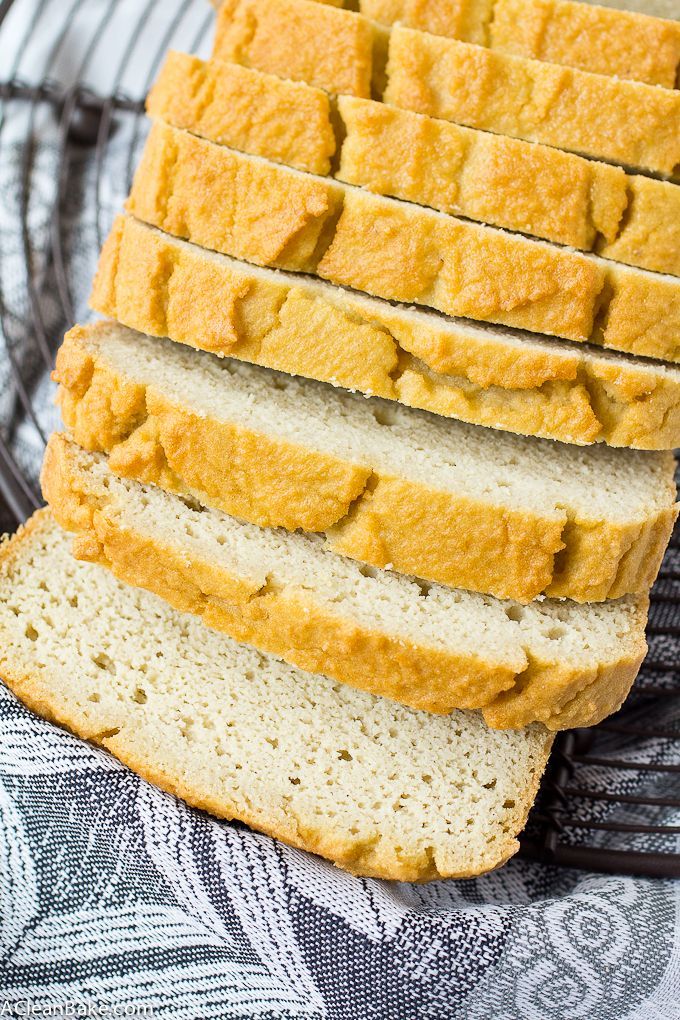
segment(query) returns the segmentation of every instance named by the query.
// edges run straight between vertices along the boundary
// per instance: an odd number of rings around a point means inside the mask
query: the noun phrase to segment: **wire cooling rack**
[[[0,0],[0,52],[3,56],[0,86],[0,174],[9,163],[11,179],[0,179],[0,194],[11,194],[21,239],[19,249],[4,242],[0,222],[0,341],[7,353],[9,367],[0,392],[9,425],[0,431],[0,493],[17,524],[41,504],[34,464],[21,442],[22,429],[40,447],[52,424],[44,415],[46,379],[64,330],[86,314],[83,297],[94,268],[94,255],[84,263],[73,231],[90,230],[90,252],[97,251],[127,190],[144,133],[143,100],[168,48],[207,52],[213,13],[205,0]],[[523,855],[558,865],[655,876],[680,877],[680,535],[676,534],[653,592],[648,635],[650,652],[625,709],[598,727],[559,734],[538,800],[521,841]],[[33,199],[39,190],[41,201],[36,212]]]

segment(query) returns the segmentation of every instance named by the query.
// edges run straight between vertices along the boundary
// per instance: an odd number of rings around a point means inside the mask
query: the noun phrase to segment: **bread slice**
[[[367,17],[387,25],[399,22],[408,27],[484,46],[509,54],[569,66],[598,74],[633,80],[674,89],[680,61],[680,27],[676,23],[642,14],[594,7],[568,0],[360,0],[360,10]]]
[[[647,590],[656,575],[676,515],[672,454],[572,447],[505,434],[445,420],[389,402],[336,391],[319,383],[293,378],[146,337],[111,322],[71,330],[58,355],[56,372],[63,418],[74,439],[87,450],[108,452],[113,472],[162,487],[257,524],[328,533],[334,550],[371,564],[449,584],[528,601],[542,592],[591,602]]]
[[[620,168],[545,146],[472,129],[373,101],[347,96],[337,97],[337,146],[334,131],[335,119],[328,96],[321,90],[238,65],[171,51],[146,102],[149,115],[213,141],[305,171],[329,175],[332,161],[340,163],[335,176],[342,181],[442,211],[585,250],[597,250],[607,258],[655,271],[680,276],[680,186],[626,173]]]
[[[437,35],[459,39],[482,46],[488,45],[488,28],[493,15],[495,0],[358,0],[359,9],[364,16],[373,21],[390,27],[397,23]]]
[[[671,176],[680,168],[680,92],[617,79],[515,56],[398,26],[391,31],[387,72],[388,83],[383,99],[390,104],[481,129],[541,143],[606,160]]]
[[[680,359],[680,279],[635,269],[438,213],[243,154],[157,122],[151,132],[128,199],[128,210],[146,222],[205,247],[261,265],[315,273],[325,279],[387,299],[423,304],[441,311],[578,340],[590,339],[615,349],[671,360]]]
[[[70,540],[43,511],[3,549],[0,570],[0,675],[29,708],[105,748],[149,781],[222,818],[237,818],[296,847],[319,853],[354,873],[407,881],[473,875],[499,866],[518,849],[517,833],[522,829],[547,759],[551,737],[541,725],[518,731],[489,731],[479,713],[458,712],[446,717],[420,712],[291,667],[207,629],[193,616],[180,614],[149,593],[126,586],[101,567],[76,561],[69,553]]]
[[[157,488],[113,476],[102,455],[87,453],[63,436],[51,436],[42,473],[43,492],[58,523],[75,534],[74,551],[78,557],[107,565],[123,581],[148,589],[182,611],[196,613],[207,625],[296,665],[425,711],[446,713],[458,708],[480,708],[491,727],[518,728],[539,720],[553,730],[594,724],[621,706],[645,654],[646,595],[591,606],[545,600],[526,605],[412,580],[391,572],[368,568],[328,551],[317,536],[258,528],[216,511],[193,506]]]
[[[304,81],[330,92],[367,97],[371,95],[377,48],[383,34],[359,14],[316,3],[311,0],[223,0],[218,11],[213,54],[217,58],[255,68],[285,78]]]
[[[680,369],[609,352],[455,320],[366,297],[307,277],[255,267],[191,245],[127,216],[119,216],[103,248],[91,300],[92,308],[140,332],[172,339],[203,350],[382,397],[467,422],[579,444],[599,442],[640,449],[669,449],[680,445]]]
[[[336,140],[331,121],[331,105],[328,95],[321,90],[300,82],[286,80],[232,63],[204,61],[190,54],[170,51],[156,81],[147,98],[147,111],[151,116],[161,118],[176,127],[184,128],[217,142],[307,171],[323,175],[330,174],[331,161],[336,149]]]

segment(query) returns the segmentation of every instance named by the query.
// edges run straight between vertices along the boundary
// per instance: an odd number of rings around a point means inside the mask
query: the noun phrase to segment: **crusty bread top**
[[[328,91],[370,97],[376,39],[375,29],[369,21],[358,14],[305,0],[223,0],[218,13],[213,54],[221,59],[254,67],[286,78],[305,81]]]
[[[336,143],[331,120],[331,104],[327,93],[304,83],[293,81],[231,63],[213,60],[204,62],[194,55],[170,51],[145,103],[148,114],[226,145],[282,162],[302,170],[324,175],[329,174]]]
[[[640,81],[648,84],[674,88],[680,56],[680,25],[657,17],[590,6],[570,0],[360,0],[360,10],[365,16],[388,25],[398,22],[411,28],[492,48],[506,53],[578,68],[593,73]]]
[[[213,56],[315,85],[328,91],[366,98],[373,94],[392,104],[476,127],[667,175],[680,166],[680,95],[674,90],[511,54],[397,25],[390,32],[356,13],[302,0],[226,0],[220,10]],[[556,46],[568,51],[561,29],[557,34]],[[384,52],[389,47],[386,76],[383,70]],[[571,52],[577,58],[580,44],[572,43]],[[676,31],[672,23],[666,30],[673,37]],[[589,12],[580,18],[598,17]]]
[[[219,60],[203,61],[194,56],[171,51],[147,100],[147,113],[173,126],[238,150],[324,176],[334,171],[339,180],[434,209],[585,250],[596,250],[611,259],[657,272],[680,275],[680,186],[638,175],[628,175],[618,167],[544,145],[482,131],[368,99],[339,95],[334,114],[327,94],[312,86]]]
[[[154,596],[119,583],[107,570],[71,559],[68,539],[45,514],[38,514],[28,528],[3,549],[0,570],[0,673],[21,699],[40,713],[103,745],[147,778],[218,815],[237,818],[360,873],[410,880],[479,873],[502,863],[513,853],[546,760],[550,739],[539,725],[520,732],[489,731],[478,714],[458,712],[447,718],[419,712],[286,665],[207,629],[195,618],[176,613]]]
[[[667,175],[673,175],[680,164],[680,91],[620,80],[520,57],[398,26],[390,32],[387,72],[388,84],[383,97],[386,102],[429,115],[496,132]]]
[[[605,271],[589,256],[389,198],[231,150],[156,121],[149,136],[126,206],[135,216],[170,233],[255,264],[308,272],[384,298],[419,302],[445,312],[583,340],[591,334],[598,297],[605,283]]]
[[[74,331],[72,342],[90,351],[100,364],[109,366],[118,376],[161,391],[165,398],[187,408],[197,416],[230,421],[354,463],[372,466],[387,475],[408,478],[443,491],[453,491],[515,510],[524,508],[561,518],[565,509],[584,520],[604,517],[610,521],[640,521],[671,506],[675,495],[673,454],[573,446],[496,432],[439,417],[379,399],[343,392],[309,380],[292,377],[188,349],[171,342],[149,338],[114,323],[104,322]]]
[[[592,339],[606,347],[659,358],[680,360],[680,279],[652,273],[468,221],[322,177],[309,174],[224,147],[156,121],[136,172],[127,209],[143,221],[208,248],[260,265],[315,273],[327,280],[387,299],[421,303],[443,312],[578,340]]]

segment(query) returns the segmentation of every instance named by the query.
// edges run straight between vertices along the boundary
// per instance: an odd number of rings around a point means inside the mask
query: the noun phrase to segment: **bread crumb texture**
[[[444,319],[428,312],[393,305],[299,276],[254,267],[191,245],[127,216],[119,216],[102,252],[90,304],[98,311],[140,332],[169,338],[203,350],[382,397],[475,424],[582,445],[602,441],[611,445],[644,449],[669,449],[680,445],[680,369],[521,334]]]
[[[422,304],[443,312],[579,340],[589,340],[614,349],[671,360],[680,358],[680,280],[581,254],[382,196],[326,178],[307,174],[220,146],[159,122],[153,127],[128,200],[128,210],[137,217],[176,236],[257,265],[314,273],[330,281],[391,300]]]
[[[69,540],[43,511],[2,552],[0,571],[0,675],[29,708],[104,747],[149,781],[220,817],[235,818],[298,847],[318,853],[356,874],[411,881],[475,875],[499,866],[513,854],[547,759],[551,737],[541,725],[515,732],[489,730],[479,713],[457,712],[448,717],[419,712],[287,665],[205,628],[197,618],[176,612],[149,593],[125,585],[99,566],[76,561],[69,553]]]
[[[88,450],[109,453],[113,472],[184,494],[256,524],[325,533],[334,550],[381,568],[391,563],[396,570],[452,585],[528,601],[542,592],[591,602],[647,590],[655,577],[676,516],[673,454],[581,448],[480,429],[380,400],[333,390],[321,384],[278,374],[145,337],[112,323],[72,329],[59,352],[56,371],[63,419],[77,442]]]
[[[490,725],[517,728],[539,720],[552,729],[593,724],[619,707],[628,691],[645,652],[646,596],[593,606],[543,600],[526,606],[411,579],[354,562],[327,550],[317,536],[260,528],[182,500],[159,489],[113,476],[101,455],[87,453],[66,438],[55,434],[50,438],[42,474],[43,492],[58,523],[76,534],[75,555],[106,565],[122,580],[157,593],[177,609],[199,615],[207,625],[297,665],[422,710],[445,713],[457,708],[482,708]]]

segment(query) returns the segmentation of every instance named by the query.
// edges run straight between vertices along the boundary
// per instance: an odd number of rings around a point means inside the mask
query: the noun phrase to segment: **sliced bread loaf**
[[[43,492],[59,525],[76,533],[73,550],[78,557],[108,565],[119,578],[160,595],[178,610],[198,614],[209,626],[294,664],[422,710],[445,713],[457,708],[481,708],[489,725],[518,728],[539,720],[552,729],[592,725],[621,706],[645,653],[646,596],[629,597],[592,606],[546,600],[520,604],[422,582],[362,565],[328,551],[318,536],[255,527],[217,511],[190,505],[158,488],[114,477],[102,455],[87,453],[63,436],[50,438],[42,473]]]
[[[673,175],[680,166],[680,93],[676,90],[660,88],[514,56],[399,26],[391,30],[385,102],[421,113],[496,132],[667,175]]]
[[[264,266],[312,272],[328,280],[387,299],[419,303],[445,312],[580,340],[589,339],[618,350],[673,360],[680,359],[680,279],[629,267],[442,214],[240,153],[157,122],[152,130],[128,200],[128,210],[150,224],[214,250]]]
[[[387,25],[397,22],[411,28],[492,48],[505,53],[570,66],[594,73],[674,88],[680,59],[680,26],[673,22],[641,14],[590,6],[570,0],[360,0],[360,11],[369,18]]]
[[[316,382],[294,378],[147,337],[110,322],[71,330],[58,354],[56,371],[64,420],[76,441],[88,450],[108,452],[113,472],[158,485],[254,523],[329,533],[330,545],[337,551],[369,563],[449,584],[527,601],[542,592],[583,601],[597,601],[647,589],[655,577],[676,516],[672,454],[574,447],[510,435],[443,419],[389,402],[338,391]]]
[[[195,617],[178,613],[151,594],[124,585],[99,566],[78,562],[69,554],[69,539],[45,513],[39,513],[17,538],[3,547],[0,568],[0,675],[29,708],[109,750],[145,778],[217,816],[240,819],[295,846],[321,854],[355,873],[408,881],[471,875],[496,867],[513,854],[547,759],[551,737],[540,725],[520,731],[489,731],[479,713],[459,712],[444,717],[416,711],[281,663],[205,628]]]
[[[658,272],[680,275],[680,186],[637,175],[626,175],[623,169],[542,145],[476,130],[370,100],[346,96],[337,97],[337,123],[326,94],[317,88],[218,60],[205,62],[192,55],[170,52],[146,103],[150,115],[205,138],[300,169],[326,175],[337,161],[336,177],[345,182],[442,211],[585,250],[596,250],[609,259]]]
[[[128,204],[129,211],[148,223],[212,249],[262,265],[307,272],[386,298],[422,303],[448,312],[583,340],[591,334],[596,301],[604,285],[605,271],[586,256],[401,202],[242,154],[156,121],[137,170]]]
[[[611,445],[645,449],[669,449],[680,445],[680,369],[640,359],[491,327],[483,327],[367,297],[307,277],[255,267],[186,243],[126,215],[118,218],[103,249],[91,299],[94,309],[140,332],[169,338],[194,347],[400,402],[460,420],[523,434],[582,444],[604,441]]]

